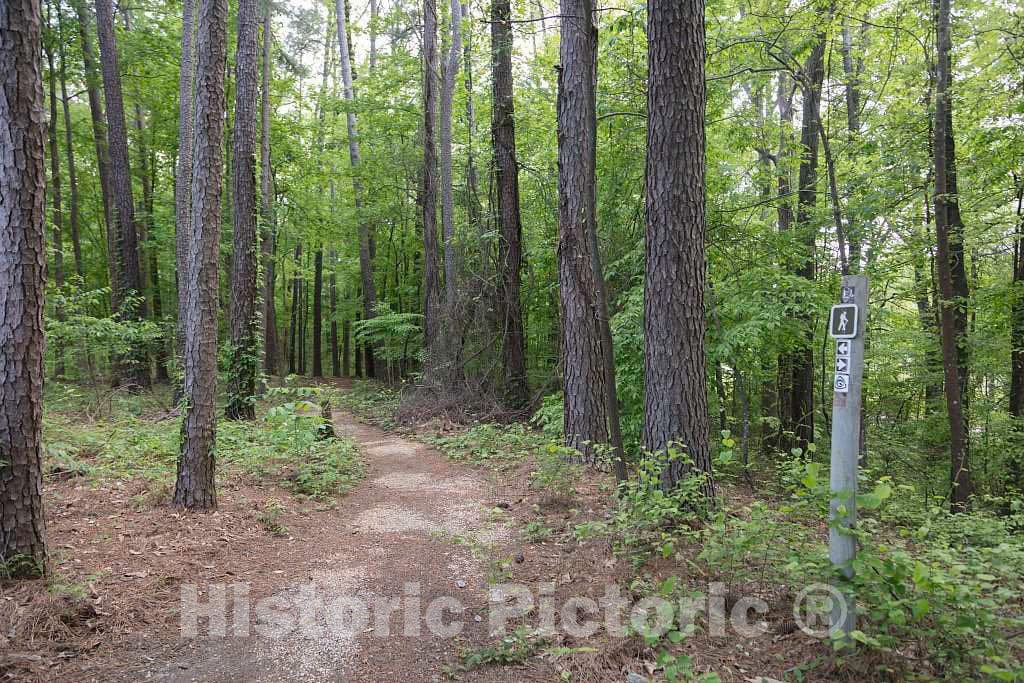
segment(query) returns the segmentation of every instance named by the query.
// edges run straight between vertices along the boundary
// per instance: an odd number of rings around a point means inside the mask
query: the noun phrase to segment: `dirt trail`
[[[334,419],[336,432],[357,442],[367,463],[367,479],[346,496],[331,514],[317,516],[316,526],[295,531],[305,540],[306,557],[271,591],[286,608],[286,618],[300,625],[275,638],[264,635],[233,636],[229,609],[228,637],[208,638],[204,619],[199,621],[200,638],[181,641],[170,651],[126,672],[124,680],[224,682],[252,681],[297,682],[346,681],[441,681],[444,664],[453,662],[459,644],[487,641],[487,563],[485,547],[508,540],[509,530],[492,516],[493,488],[479,473],[452,463],[426,445],[394,436],[337,412]],[[445,613],[444,624],[459,619],[465,626],[457,639],[431,634],[423,615],[434,598],[453,596],[467,608],[460,617]],[[354,632],[352,619],[331,620],[325,615],[352,615],[331,601],[339,597],[359,599],[370,606],[367,623]],[[419,596],[419,635],[405,635],[404,610],[417,587]],[[257,602],[266,595],[253,593],[247,602],[254,631],[273,627],[275,621],[257,613]],[[468,677],[473,680],[522,680],[522,673],[495,669]],[[388,616],[379,598],[403,598],[403,608]],[[303,622],[302,613],[315,600],[328,607]],[[200,594],[199,603],[205,603],[208,596]]]

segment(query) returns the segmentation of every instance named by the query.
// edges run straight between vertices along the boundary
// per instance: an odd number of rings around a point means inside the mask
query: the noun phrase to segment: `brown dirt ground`
[[[528,487],[529,462],[498,473],[452,462],[432,448],[336,413],[334,427],[359,445],[367,464],[367,478],[334,506],[318,505],[270,484],[236,478],[221,485],[218,512],[207,514],[177,512],[155,501],[165,492],[150,492],[142,481],[56,481],[46,488],[54,573],[76,589],[48,593],[40,582],[0,586],[0,680],[51,681],[276,681],[443,681],[445,668],[459,662],[459,654],[494,641],[487,633],[489,581],[499,569],[504,581],[533,585],[554,581],[557,597],[602,595],[606,583],[615,581],[624,587],[635,573],[628,560],[614,557],[607,541],[575,542],[567,530],[585,519],[603,519],[608,512],[607,482],[600,477],[581,486],[573,500],[545,500]],[[400,614],[391,619],[392,635],[383,638],[376,627],[353,635],[294,631],[285,637],[203,637],[182,639],[179,628],[181,585],[246,582],[253,602],[271,594],[295,599],[305,585],[329,596],[401,596],[406,582],[419,582],[423,606],[438,596],[455,596],[466,605],[464,632],[457,638],[400,635]],[[458,674],[461,681],[556,681],[566,671],[573,681],[624,681],[627,672],[652,673],[654,653],[636,639],[611,641],[599,634],[583,643],[559,636],[551,645],[597,648],[600,652],[533,657],[523,666],[485,667]],[[698,670],[716,670],[725,681],[753,681],[822,654],[819,645],[798,633],[779,636],[772,632],[751,640],[698,634],[684,643]],[[539,518],[557,531],[549,540],[525,544],[515,529]],[[280,503],[282,532],[272,535],[256,517],[272,500]],[[652,579],[679,572],[678,565],[645,567]],[[786,616],[780,612],[768,618],[781,623]]]

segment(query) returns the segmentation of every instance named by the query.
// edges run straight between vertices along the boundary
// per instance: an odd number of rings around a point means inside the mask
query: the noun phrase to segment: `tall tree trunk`
[[[233,136],[233,244],[230,289],[231,298],[230,317],[230,360],[228,396],[226,415],[229,419],[255,419],[256,378],[258,363],[258,319],[256,313],[257,279],[256,190],[255,177],[256,111],[258,92],[258,0],[239,0],[237,26],[235,114]]]
[[[801,248],[794,274],[813,282],[815,278],[815,253],[816,231],[812,220],[817,194],[820,95],[824,74],[824,59],[825,41],[820,33],[803,69],[800,85],[802,93],[801,158],[799,170],[796,227]],[[814,441],[814,393],[813,326],[809,318],[799,320],[803,330],[799,348],[790,355],[790,391],[787,427],[795,436],[795,445],[807,453],[808,445]]]
[[[65,280],[63,233],[63,202],[61,190],[60,158],[58,145],[57,116],[56,71],[52,44],[52,40],[44,41],[44,49],[47,59],[49,84],[49,114],[48,137],[51,177],[50,193],[52,241],[54,256],[53,270],[54,282],[58,289],[63,289]],[[57,377],[63,377],[66,371],[64,357],[64,349],[59,343],[55,349],[55,373]],[[62,306],[58,303],[55,310],[55,316],[58,321],[63,321],[65,317]],[[52,38],[53,34],[52,25],[48,25],[48,32]],[[48,6],[48,24],[50,11]]]
[[[194,157],[191,212],[192,234],[188,248],[188,269],[185,275],[186,305],[184,371],[185,413],[182,428],[182,447],[179,459],[174,504],[179,507],[208,509],[216,506],[214,447],[216,420],[218,278],[219,274],[218,252],[220,231],[224,133],[227,24],[227,0],[201,0],[198,17],[195,126],[193,143]]]
[[[42,76],[40,58],[42,52],[40,3],[36,0],[6,3],[0,14],[0,245],[0,299],[5,303],[0,309],[0,567],[4,573],[17,577],[33,577],[46,571],[45,520],[42,504],[42,402],[44,349],[43,302],[46,263],[45,234],[45,174]]]
[[[438,165],[435,132],[438,110],[438,96],[437,87],[439,62],[437,40],[437,15],[436,0],[423,0],[423,100],[424,104],[423,135],[423,162],[421,202],[423,229],[423,294],[424,342],[428,357],[425,366],[425,378],[428,383],[434,383],[439,369],[443,362],[442,354],[440,273],[438,260],[437,223]]]
[[[557,104],[558,140],[559,238],[557,252],[560,289],[561,344],[564,381],[564,431],[567,446],[578,449],[586,461],[594,461],[594,445],[608,442],[608,418],[599,307],[598,286],[595,276],[592,234],[596,228],[595,147],[596,29],[593,24],[591,0],[561,0],[562,26]]]
[[[860,133],[860,115],[861,105],[860,78],[860,64],[853,54],[853,40],[849,26],[844,22],[842,30],[842,59],[844,75],[846,80],[845,91],[848,139],[851,145],[856,143]],[[847,220],[847,233],[849,237],[849,259],[851,272],[860,273],[862,250],[862,237],[860,227],[854,225],[852,219],[852,212],[848,211],[846,216]],[[838,202],[838,198],[834,198],[833,202]]]
[[[1016,197],[1016,221],[1013,255],[1013,277],[1012,281],[1013,295],[1011,311],[1011,383],[1009,397],[1009,414],[1015,418],[1024,417],[1024,175],[1014,174]]]
[[[312,341],[312,376],[316,378],[323,378],[322,355],[323,325],[322,314],[323,284],[323,249],[319,245],[314,255],[314,277],[312,310],[313,318]]]
[[[80,231],[80,203],[73,143],[72,119],[70,113],[70,107],[66,81],[66,60],[62,14],[59,10],[57,14],[58,24],[58,40],[60,64],[60,79],[62,110],[65,130],[65,150],[68,167],[69,191],[69,223],[73,254],[75,271],[81,286],[84,276],[84,270]]]
[[[950,505],[953,512],[966,510],[973,491],[969,463],[969,430],[966,400],[968,383],[966,349],[966,298],[968,294],[964,256],[964,232],[958,204],[954,141],[952,123],[951,79],[950,0],[937,0],[937,82],[935,112],[934,158],[935,182],[935,214],[937,249],[937,270],[941,297],[939,301],[946,401],[950,427],[950,476],[951,486]]]
[[[444,289],[447,314],[450,318],[454,311],[457,293],[458,256],[455,241],[454,192],[452,143],[453,103],[456,79],[462,55],[461,24],[461,5],[459,0],[450,0],[450,38],[449,53],[444,67],[440,100],[439,140],[442,232],[444,249],[444,268],[445,278]]]
[[[120,315],[126,320],[143,320],[144,306],[141,302],[144,294],[140,265],[138,237],[133,196],[119,61],[115,37],[112,0],[96,0],[97,22],[107,118],[107,138],[109,147],[111,189],[116,206],[114,231],[118,247],[118,268],[119,276],[115,290]],[[132,350],[118,361],[117,377],[123,385],[144,389],[150,385],[149,370],[146,355],[138,350]]]
[[[192,229],[191,213],[192,207],[191,191],[194,159],[193,155],[195,50],[194,45],[195,21],[195,0],[183,0],[182,45],[179,72],[179,110],[178,149],[175,178],[175,247],[178,287],[178,311],[176,331],[176,352],[184,363],[184,327],[187,316],[186,286],[183,278],[188,269],[189,245]]]
[[[113,297],[118,279],[117,252],[113,228],[114,220],[112,215],[114,203],[111,184],[109,148],[107,140],[107,132],[100,88],[100,82],[90,30],[91,23],[85,7],[85,0],[72,0],[78,20],[86,83],[87,95],[89,104],[97,162],[97,168],[101,189],[101,196],[103,211],[103,232],[106,239],[108,275]],[[119,302],[112,301],[112,309],[119,310]]]
[[[363,352],[362,347],[357,340],[354,346],[354,376],[361,379],[363,378]],[[358,322],[360,318],[360,314],[356,313],[356,322]]]
[[[373,251],[371,226],[363,212],[363,186],[359,175],[360,151],[355,112],[350,108],[346,116],[350,162],[352,172],[355,207],[357,214],[359,245],[359,255],[364,318],[371,319],[376,315],[376,292],[373,269]],[[351,104],[355,98],[351,60],[351,47],[347,29],[348,13],[344,0],[336,0],[337,34],[340,56],[344,99]],[[367,348],[368,374],[374,376],[373,368],[374,364],[372,348]]]
[[[271,52],[272,45],[271,2],[264,0],[262,60],[260,172],[261,255],[263,271],[262,296],[263,312],[262,318],[263,330],[263,370],[269,376],[277,372],[279,366],[276,307],[273,295],[276,277],[276,229],[273,205],[271,159],[270,128],[271,105],[270,100]]]
[[[297,242],[294,257],[294,271],[292,283],[292,303],[289,328],[289,351],[288,374],[296,374],[298,370],[299,321],[301,297],[301,242]]]
[[[521,307],[522,233],[515,133],[515,121],[512,70],[513,35],[509,0],[493,0],[491,8],[492,64],[493,101],[492,110],[492,135],[499,233],[500,300],[503,346],[503,360],[506,402],[512,409],[523,409],[529,405],[529,394],[525,356],[525,338]]]
[[[778,232],[783,235],[791,230],[794,218],[793,205],[790,195],[792,191],[790,172],[785,160],[792,139],[794,85],[784,72],[779,74],[776,100],[779,116],[779,143],[777,155],[777,218]],[[792,443],[786,432],[792,429],[789,424],[792,400],[791,379],[792,353],[784,353],[779,356],[777,365],[776,394],[777,399],[774,403],[779,426],[774,445],[777,450],[787,451],[792,447]]]
[[[342,376],[346,377],[350,377],[351,339],[351,324],[349,320],[343,321],[342,333],[343,335],[341,357],[342,363]]]
[[[648,32],[648,127],[646,177],[647,220],[644,301],[645,381],[643,447],[654,454],[675,446],[688,455],[693,465],[681,460],[671,461],[662,473],[662,485],[670,488],[694,470],[705,475],[702,490],[710,503],[714,498],[714,481],[711,467],[704,345],[705,326],[704,297],[706,286],[704,242],[705,228],[704,192],[705,156],[704,0],[653,0],[649,7]]]
[[[1024,176],[1014,173],[1016,196],[1016,223],[1014,243],[1010,341],[1010,369],[1011,379],[1009,397],[1009,413],[1013,420],[1014,433],[1017,437],[1017,445],[1014,449],[1008,480],[1019,489],[1024,486],[1024,457],[1021,453],[1020,445],[1020,436],[1024,429],[1024,383]]]
[[[339,350],[337,311],[337,255],[333,249],[329,253],[329,265],[330,269],[329,280],[329,339],[332,373],[333,377],[342,377]]]
[[[472,66],[472,38],[473,34],[470,12],[470,4],[468,1],[462,5],[461,15],[470,19],[467,23],[467,30],[464,42],[464,56],[463,60],[464,82],[466,93],[467,148],[466,153],[466,210],[470,226],[480,242],[480,271],[486,274],[488,270],[488,241],[484,236],[483,222],[481,217],[482,208],[479,196],[477,172],[475,163],[474,142],[477,130],[474,100],[474,92]]]

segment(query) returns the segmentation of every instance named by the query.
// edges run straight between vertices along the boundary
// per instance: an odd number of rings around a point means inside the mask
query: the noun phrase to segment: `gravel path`
[[[368,478],[341,500],[336,510],[318,516],[313,527],[300,530],[309,558],[283,575],[270,604],[259,594],[237,601],[250,606],[249,620],[238,619],[250,635],[231,635],[234,620],[228,620],[228,637],[208,637],[205,620],[199,620],[199,638],[185,640],[146,667],[132,671],[125,681],[205,682],[272,681],[276,683],[336,681],[400,681],[404,683],[441,680],[444,666],[454,661],[459,644],[487,641],[487,550],[508,539],[509,531],[492,513],[492,486],[477,473],[452,463],[426,445],[387,434],[343,414],[335,414],[335,429],[358,444],[367,463]],[[432,634],[427,626],[428,606],[449,606],[437,598],[452,598],[466,607],[461,615],[438,611],[443,625],[458,619],[465,625],[456,638]],[[512,671],[490,670],[471,679],[517,680]],[[351,605],[352,598],[367,606],[365,621]],[[418,629],[405,626],[410,614]],[[401,599],[390,611],[387,599]],[[197,601],[204,605],[208,594],[200,593]]]

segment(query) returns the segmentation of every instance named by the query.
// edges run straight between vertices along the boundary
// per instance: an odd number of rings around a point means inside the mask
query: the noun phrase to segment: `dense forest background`
[[[1024,13],[1011,0],[709,0],[474,2],[186,0],[0,0],[0,581],[2,645],[51,647],[51,670],[66,667],[63,637],[90,653],[86,632],[142,616],[174,614],[165,584],[243,565],[276,575],[306,572],[311,558],[272,554],[291,539],[283,518],[307,531],[302,553],[390,547],[405,566],[446,557],[429,523],[414,547],[392,527],[354,529],[332,501],[349,491],[370,517],[394,491],[360,479],[381,468],[399,478],[444,471],[459,487],[410,488],[434,513],[460,496],[516,529],[515,548],[465,542],[477,564],[490,563],[487,584],[546,575],[587,577],[570,590],[628,584],[631,600],[690,597],[716,584],[773,602],[755,654],[739,655],[729,638],[693,640],[694,624],[579,649],[524,629],[473,654],[444,643],[457,674],[482,665],[530,662],[569,680],[610,680],[638,665],[669,680],[748,680],[748,661],[799,681],[807,670],[835,680],[1021,680],[1024,548]],[[861,334],[865,359],[859,440],[859,496],[826,474],[833,423],[834,346],[827,319],[845,277],[866,275],[871,292]],[[788,615],[802,585],[853,595],[858,627],[802,639]],[[126,519],[137,539],[167,532],[173,550],[123,552],[109,527]],[[506,500],[492,501],[467,467],[486,472]],[[850,561],[827,554],[827,535],[858,551]],[[353,414],[430,443],[430,448],[355,421]],[[239,534],[228,540],[216,526],[222,510]],[[239,551],[259,546],[271,560],[256,562]],[[130,591],[110,577],[152,581]],[[31,669],[35,655],[3,659]]]
[[[864,408],[864,464],[875,472],[915,481],[923,505],[949,497],[949,423],[943,399],[934,205],[933,136],[937,89],[935,9],[927,3],[711,3],[707,6],[707,385],[714,426],[742,437],[742,456],[761,467],[777,452],[824,442],[829,429],[831,367],[824,320],[842,272],[863,272],[872,280]],[[394,382],[420,372],[423,358],[423,76],[421,6],[399,3],[348,7],[354,97],[347,98],[338,46],[336,7],[319,4],[263,6],[268,63],[269,173],[262,198],[264,323],[270,324],[263,365],[267,372],[306,375],[370,374]],[[145,348],[154,378],[180,374],[171,345],[176,317],[175,174],[179,135],[178,96],[182,48],[181,6],[142,3],[118,8],[115,22],[140,250],[139,324],[122,324],[111,317],[110,274],[116,263],[97,160],[96,121],[87,96],[100,86],[91,7],[52,3],[45,9],[46,84],[51,116],[49,213],[48,373],[83,379],[100,379],[116,349]],[[1021,340],[1022,122],[1020,14],[1011,3],[963,2],[953,13],[952,125],[960,216],[954,251],[962,253],[957,304],[966,325],[958,346],[974,485],[979,494],[1000,495],[1021,484],[1015,420],[1021,413]],[[647,90],[645,7],[627,4],[598,8],[596,223],[604,271],[626,452],[636,452],[642,438],[644,190]],[[468,396],[502,396],[501,227],[492,134],[492,8],[466,4],[452,73],[450,209],[438,253],[463,309],[444,334],[460,340],[462,371],[442,393],[455,405]],[[522,312],[529,403],[554,421],[560,396],[556,94],[559,69],[558,8],[537,3],[512,7],[512,83],[522,234]],[[231,293],[232,191],[221,196],[219,335],[225,349]],[[437,7],[444,80],[449,77],[451,7]],[[225,187],[230,191],[234,106],[228,106],[224,143]],[[360,267],[361,230],[372,269],[373,299],[368,310]],[[235,102],[237,52],[228,49],[226,102]],[[357,117],[360,161],[353,166],[347,114]],[[231,4],[227,45],[236,44],[236,6]]]

